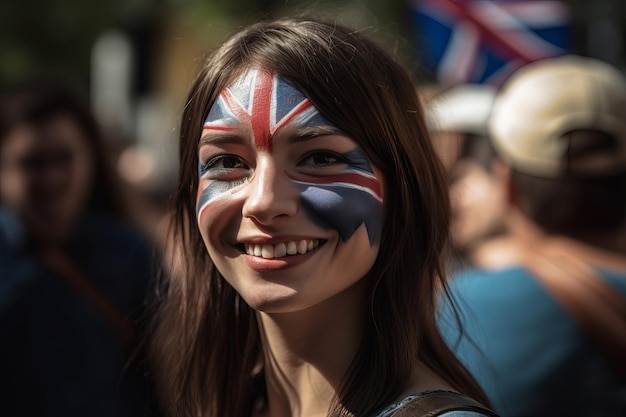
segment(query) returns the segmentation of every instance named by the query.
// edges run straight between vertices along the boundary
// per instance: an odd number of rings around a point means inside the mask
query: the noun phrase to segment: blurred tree
[[[626,3],[622,0],[596,0],[592,1],[582,0],[568,0],[572,10],[573,30],[573,41],[579,53],[606,61],[616,66],[626,69],[626,34],[624,30],[626,23]]]
[[[90,54],[95,40],[103,31],[118,27],[128,33],[137,46],[141,65],[150,65],[149,57],[154,47],[152,36],[158,36],[157,30],[161,23],[174,20],[198,32],[201,39],[217,41],[235,25],[245,24],[264,16],[273,16],[292,11],[321,10],[345,23],[361,28],[372,27],[371,32],[408,61],[413,59],[409,37],[410,25],[407,11],[411,0],[143,0],[29,0],[2,0],[0,6],[0,85],[15,81],[31,75],[52,72],[75,78],[77,82],[88,86]],[[572,7],[575,50],[580,53],[605,59],[619,66],[624,66],[624,36],[622,30],[626,21],[626,2],[619,0],[566,0]],[[136,83],[140,93],[151,89],[150,77],[137,77]],[[150,69],[141,68],[138,74],[150,74]]]
[[[16,81],[28,76],[51,72],[77,78],[77,81],[86,85],[89,71],[89,58],[94,40],[104,30],[121,23],[130,16],[152,14],[161,1],[139,0],[118,0],[96,1],[70,0],[33,0],[29,1],[5,0],[0,3],[0,80],[0,85]]]
[[[182,20],[196,31],[214,40],[215,36],[225,35],[234,27],[252,22],[262,18],[269,18],[291,13],[321,12],[341,22],[359,29],[371,29],[370,34],[400,54],[408,63],[412,54],[408,36],[410,23],[407,12],[409,0],[247,0],[174,0],[169,2],[178,9]]]

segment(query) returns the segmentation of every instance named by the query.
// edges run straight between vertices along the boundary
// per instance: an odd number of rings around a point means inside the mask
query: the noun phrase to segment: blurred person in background
[[[512,76],[499,93],[489,120],[490,137],[502,161],[498,176],[506,188],[509,233],[482,248],[491,259],[490,269],[476,269],[460,273],[451,281],[451,290],[462,310],[463,333],[451,325],[450,315],[442,318],[441,327],[450,345],[487,392],[498,412],[504,416],[623,416],[626,405],[626,260],[621,235],[626,214],[626,81],[621,73],[604,62],[577,56],[564,56],[527,65]]]
[[[475,256],[481,246],[491,238],[504,234],[506,230],[504,215],[506,207],[503,188],[494,176],[494,168],[495,152],[488,138],[487,131],[487,122],[496,93],[495,87],[482,84],[466,84],[452,87],[439,92],[432,97],[425,97],[426,114],[435,147],[446,167],[449,176],[452,213],[451,222],[451,233],[453,248],[450,267],[452,271],[472,265],[481,265],[483,260]]]
[[[139,416],[149,414],[151,387],[144,374],[137,345],[141,332],[135,322],[142,315],[152,271],[150,242],[135,230],[123,215],[122,202],[107,166],[106,150],[96,121],[79,95],[62,83],[50,80],[32,80],[8,88],[0,99],[0,414],[10,416]],[[136,361],[128,362],[134,354]]]

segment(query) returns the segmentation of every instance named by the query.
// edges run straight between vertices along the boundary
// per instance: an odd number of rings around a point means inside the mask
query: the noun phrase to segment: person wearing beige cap
[[[452,212],[450,228],[453,249],[449,261],[449,268],[453,271],[472,265],[478,265],[473,253],[481,253],[480,248],[494,238],[506,233],[503,188],[494,176],[493,165],[495,153],[487,135],[487,122],[496,94],[496,87],[484,84],[464,84],[445,89],[432,98],[425,98],[426,115],[434,145],[446,168],[449,179],[449,189]]]
[[[501,160],[497,175],[507,189],[509,234],[482,247],[482,255],[493,268],[468,270],[453,277],[450,289],[462,308],[463,334],[444,317],[440,325],[449,344],[486,391],[501,416],[530,416],[557,415],[580,416],[623,416],[626,409],[626,251],[624,243],[626,211],[626,79],[616,68],[596,59],[569,55],[536,62],[525,66],[512,76],[498,93],[489,120],[489,136]]]

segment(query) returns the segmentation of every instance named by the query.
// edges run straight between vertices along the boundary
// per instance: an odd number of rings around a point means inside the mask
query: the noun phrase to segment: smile
[[[246,254],[249,255],[268,259],[279,258],[292,255],[304,254],[320,246],[320,241],[316,239],[311,240],[309,239],[304,239],[302,240],[285,242],[274,245],[266,244],[244,244]]]

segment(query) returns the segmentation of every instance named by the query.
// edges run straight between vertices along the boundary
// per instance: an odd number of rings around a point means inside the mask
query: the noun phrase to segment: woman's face
[[[363,150],[322,116],[305,96],[282,78],[266,70],[250,70],[223,91],[208,115],[198,147],[200,179],[196,205],[199,229],[209,254],[219,271],[254,309],[269,312],[297,311],[318,304],[351,287],[369,271],[377,256],[382,230],[382,180],[379,171],[370,164]]]

